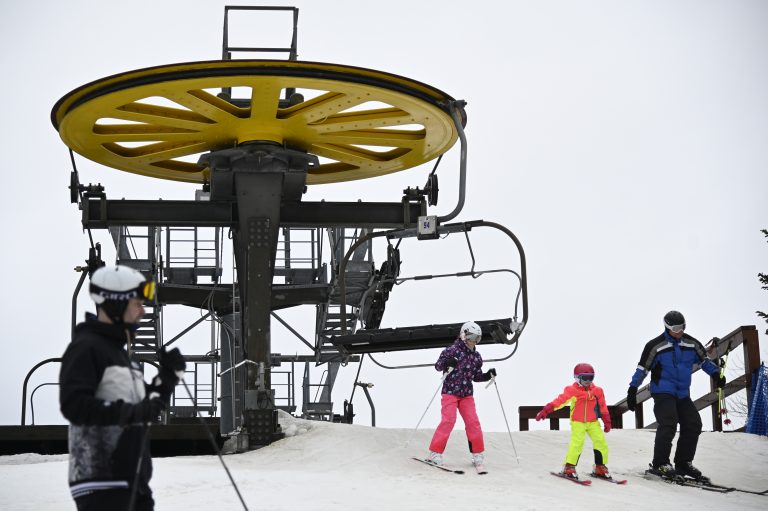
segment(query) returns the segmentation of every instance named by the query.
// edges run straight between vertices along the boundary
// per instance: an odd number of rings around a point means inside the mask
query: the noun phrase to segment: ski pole
[[[221,452],[207,424],[200,415],[196,414],[199,420],[204,427],[205,430],[213,448],[219,459],[245,511],[248,511],[248,507],[245,503],[240,491],[222,457]],[[192,403],[195,410],[197,409],[197,403],[192,395],[186,382],[183,377],[179,379],[183,385]]]
[[[150,431],[150,425],[148,422],[145,426],[144,434],[142,436],[142,442],[134,476],[129,502],[128,511],[134,511],[138,485],[142,463],[145,453]]]
[[[519,457],[517,453],[515,444],[511,434],[511,432],[506,415],[497,385],[495,379],[495,375],[490,379],[495,388],[502,412],[507,430],[508,430],[509,437],[512,444],[515,455],[518,464],[519,466]],[[490,385],[490,381],[486,387],[486,388]]]
[[[718,416],[725,416],[724,424],[729,426],[731,422],[727,415],[727,411],[724,392],[724,388],[717,388],[718,400]],[[725,376],[725,370],[728,358],[730,352],[726,352],[724,359],[722,362],[720,371],[719,375],[721,378]]]
[[[421,422],[425,416],[437,394],[440,390],[446,377],[450,374],[453,368],[449,367],[447,371],[441,378],[440,383],[429,402],[425,410],[409,438],[406,442],[405,447],[407,448],[414,436]]]

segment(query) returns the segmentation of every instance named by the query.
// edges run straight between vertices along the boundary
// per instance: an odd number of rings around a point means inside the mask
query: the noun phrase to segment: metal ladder
[[[117,256],[117,264],[128,266],[137,270],[146,276],[157,280],[158,274],[158,261],[160,257],[160,246],[161,230],[152,226],[146,227],[146,231],[135,230],[131,231],[126,226],[117,226],[108,228],[115,245]],[[150,304],[145,306],[146,313],[140,322],[135,338],[130,347],[131,351],[137,354],[154,354],[159,347],[162,335],[162,307]]]

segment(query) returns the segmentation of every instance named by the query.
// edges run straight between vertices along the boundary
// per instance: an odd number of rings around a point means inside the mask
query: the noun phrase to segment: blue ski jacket
[[[630,382],[630,386],[638,388],[650,371],[651,381],[650,389],[651,395],[668,394],[680,398],[689,397],[692,374],[698,366],[712,377],[719,375],[719,367],[707,355],[703,346],[699,341],[687,334],[680,339],[674,339],[666,330],[663,334],[649,341],[644,348],[637,368]]]

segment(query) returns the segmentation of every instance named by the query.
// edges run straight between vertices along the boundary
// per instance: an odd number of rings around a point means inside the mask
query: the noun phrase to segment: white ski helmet
[[[471,341],[479,342],[482,337],[482,331],[479,325],[472,321],[468,321],[461,326],[460,335],[461,340],[465,341],[468,339]]]
[[[144,300],[154,300],[155,290],[155,282],[146,279],[138,270],[125,266],[115,265],[117,266],[105,266],[98,269],[92,274],[89,288],[90,296],[99,308],[103,310],[115,324],[123,323],[123,315],[130,299],[137,298]]]

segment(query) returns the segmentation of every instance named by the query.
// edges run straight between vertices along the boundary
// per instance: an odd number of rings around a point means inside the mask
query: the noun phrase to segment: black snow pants
[[[702,430],[702,423],[699,413],[696,409],[690,397],[679,398],[666,394],[653,395],[654,403],[654,413],[658,424],[655,439],[653,465],[657,466],[669,463],[672,443],[677,430],[677,425],[680,424],[680,433],[674,458],[675,465],[693,461],[697,446],[699,436]]]
[[[127,489],[110,489],[108,490],[99,490],[75,499],[78,511],[127,511],[130,501],[131,490]],[[151,494],[137,494],[134,506],[134,511],[154,511],[154,501]]]

